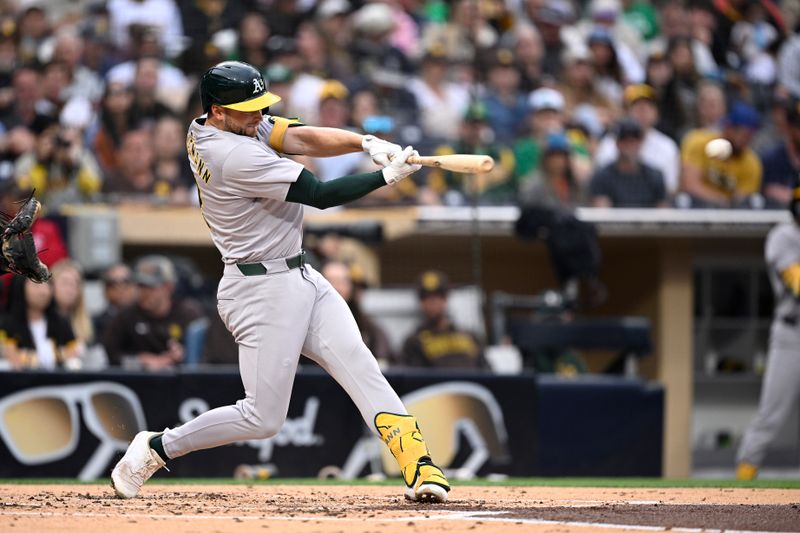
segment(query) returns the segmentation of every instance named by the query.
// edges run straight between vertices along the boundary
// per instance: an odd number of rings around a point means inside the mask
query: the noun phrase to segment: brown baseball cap
[[[419,278],[417,284],[417,291],[420,298],[433,294],[446,295],[449,290],[449,280],[443,272],[436,270],[429,270],[422,273]]]

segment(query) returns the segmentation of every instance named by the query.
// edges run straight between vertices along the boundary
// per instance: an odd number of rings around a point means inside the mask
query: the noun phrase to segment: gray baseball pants
[[[239,347],[239,366],[246,397],[233,405],[215,408],[180,426],[165,432],[162,440],[167,456],[176,458],[196,450],[211,448],[239,441],[268,438],[276,434],[282,426],[286,417],[298,361],[301,353],[318,363],[341,385],[355,403],[367,425],[375,432],[373,425],[375,415],[382,411],[400,414],[407,414],[402,402],[383,376],[373,355],[363,342],[355,321],[346,303],[325,278],[308,265],[289,270],[281,259],[264,263],[269,274],[245,277],[235,265],[226,265],[218,290],[218,311],[227,328],[231,331]]]
[[[758,412],[746,431],[737,454],[737,461],[748,463],[758,466],[762,464],[768,447],[774,440],[791,413],[797,408],[800,397],[800,328],[775,321],[772,327],[766,370],[762,386]]]

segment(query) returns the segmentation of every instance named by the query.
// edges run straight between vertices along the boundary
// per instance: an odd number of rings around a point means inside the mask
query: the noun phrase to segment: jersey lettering
[[[196,148],[195,137],[191,132],[187,137],[186,146],[189,157],[192,162],[195,165],[197,176],[202,179],[207,184],[211,178],[211,174]]]

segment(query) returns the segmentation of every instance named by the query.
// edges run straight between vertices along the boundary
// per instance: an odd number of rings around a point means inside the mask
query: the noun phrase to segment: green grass
[[[757,480],[745,482],[730,480],[635,478],[511,478],[501,481],[488,481],[482,478],[470,481],[454,481],[453,486],[570,487],[627,488],[759,488],[800,489],[800,480]],[[191,485],[280,485],[284,484],[295,485],[397,485],[400,481],[395,479],[373,482],[361,479],[349,481],[337,480],[319,480],[311,478],[277,478],[265,481],[236,480],[227,478],[158,478],[147,482],[151,484],[172,485],[184,484]],[[56,484],[83,484],[88,485],[109,484],[108,478],[89,482],[80,482],[74,479],[56,478],[0,478],[0,484],[22,484],[33,485]]]

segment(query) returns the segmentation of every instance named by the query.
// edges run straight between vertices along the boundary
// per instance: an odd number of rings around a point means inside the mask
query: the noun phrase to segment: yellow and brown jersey
[[[403,363],[408,366],[427,367],[445,367],[480,368],[484,366],[481,345],[473,334],[458,330],[451,325],[443,329],[436,329],[425,323],[411,336],[406,341],[403,348]]]

